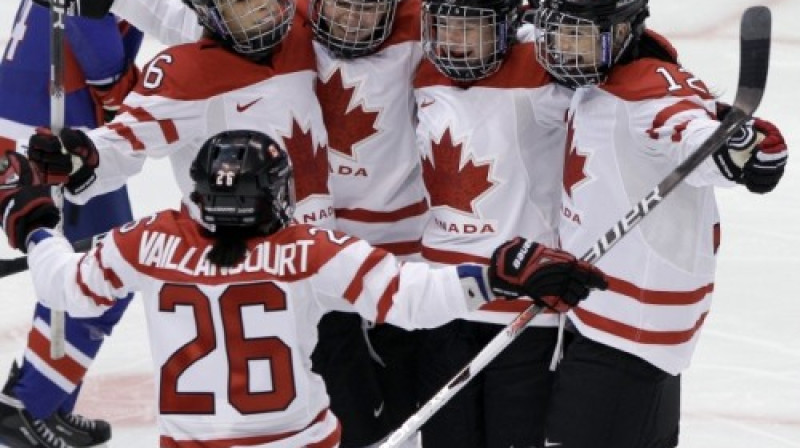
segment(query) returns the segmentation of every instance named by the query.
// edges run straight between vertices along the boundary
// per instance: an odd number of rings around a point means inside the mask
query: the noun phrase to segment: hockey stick
[[[65,125],[64,52],[64,41],[66,5],[64,0],[50,0],[50,123],[50,127],[56,136]],[[65,349],[65,318],[63,310],[50,310],[50,356],[53,360],[63,358]]]
[[[708,157],[725,143],[752,115],[760,103],[766,83],[769,61],[771,22],[771,14],[767,7],[753,7],[746,10],[742,18],[740,43],[741,47],[739,81],[734,104],[720,125],[699,148],[668,175],[615,225],[604,234],[580,259],[594,264],[647,215],[695,169]],[[399,428],[392,433],[379,448],[395,448],[412,435],[522,332],[531,319],[542,311],[542,307],[533,304],[521,313],[509,324],[467,365]]]

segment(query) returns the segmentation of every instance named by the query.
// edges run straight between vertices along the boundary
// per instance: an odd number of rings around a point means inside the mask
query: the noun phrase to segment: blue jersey
[[[49,9],[39,5],[30,0],[24,0],[17,11],[11,35],[0,62],[0,137],[5,137],[7,141],[0,141],[0,150],[9,149],[12,144],[8,140],[24,140],[33,133],[32,127],[49,125],[50,113],[48,88],[50,67],[49,57],[50,51],[49,35],[50,25]],[[95,85],[112,83],[134,59],[141,43],[143,33],[109,15],[102,19],[90,19],[78,17],[66,17],[65,28],[66,51],[65,56],[66,126],[93,128],[101,124],[97,122],[96,108],[88,89],[87,82]],[[28,126],[24,127],[13,126],[15,123]]]

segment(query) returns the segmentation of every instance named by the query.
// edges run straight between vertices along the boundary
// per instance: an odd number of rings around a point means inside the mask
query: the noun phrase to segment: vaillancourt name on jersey
[[[257,245],[250,250],[243,262],[234,267],[225,267],[221,268],[210,263],[206,256],[212,248],[211,244],[200,251],[186,243],[180,237],[159,232],[145,231],[142,238],[139,254],[139,262],[145,266],[174,270],[187,275],[198,276],[236,275],[243,273],[263,272],[278,276],[291,275],[308,271],[308,258],[309,248],[314,245],[314,240],[301,240],[288,244],[273,244],[266,242]],[[188,249],[180,249],[182,244]]]

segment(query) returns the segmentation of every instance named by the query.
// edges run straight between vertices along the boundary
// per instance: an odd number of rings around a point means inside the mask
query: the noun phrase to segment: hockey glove
[[[40,174],[43,182],[47,184],[63,184],[70,193],[77,194],[89,187],[96,180],[95,170],[99,164],[99,155],[95,146],[85,133],[81,131],[67,128],[63,129],[57,138],[48,128],[37,128],[36,133],[29,139],[28,157],[34,167]]]
[[[524,296],[530,297],[540,305],[561,312],[565,312],[587,297],[592,288],[606,289],[607,281],[602,271],[564,251],[549,248],[535,242],[518,237],[499,246],[492,255],[489,271],[489,277],[492,291],[497,295],[513,298]]]
[[[33,230],[40,227],[55,227],[60,218],[59,212],[55,205],[50,193],[51,187],[40,183],[38,178],[25,157],[15,152],[9,152],[0,158],[0,213],[2,217],[0,221],[0,226],[4,229],[11,247],[26,251],[25,241],[29,233]]]
[[[728,179],[744,185],[752,192],[762,194],[772,191],[777,185],[783,175],[788,157],[787,147],[783,137],[775,125],[765,120],[758,118],[754,118],[743,125],[737,133],[728,140],[727,144],[715,152],[713,156],[722,174]],[[730,108],[726,105],[719,105],[718,114],[721,120]]]
[[[125,98],[128,94],[135,86],[139,77],[139,70],[134,64],[130,64],[125,71],[108,84],[97,83],[87,80],[90,92],[98,110],[98,123],[107,123],[113,120],[120,108]]]

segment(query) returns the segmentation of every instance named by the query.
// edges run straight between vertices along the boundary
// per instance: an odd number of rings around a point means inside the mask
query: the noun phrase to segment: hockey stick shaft
[[[713,133],[698,149],[667,176],[614,226],[602,236],[588,252],[583,255],[582,259],[594,264],[647,215],[695,169],[708,157],[725,143],[752,115],[760,103],[765,88],[769,62],[771,23],[770,10],[765,7],[752,7],[744,13],[741,25],[741,49],[739,82],[736,96],[732,109]],[[533,303],[495,336],[483,350],[399,428],[392,433],[379,448],[395,448],[413,434],[490,362],[515,340],[533,318],[543,310]]]
[[[66,103],[64,83],[64,74],[65,70],[64,61],[64,42],[66,5],[64,0],[50,0],[50,123],[50,127],[56,136],[65,125],[65,109]],[[50,310],[50,358],[59,359],[64,356],[65,346],[65,319],[64,312],[60,310]]]

